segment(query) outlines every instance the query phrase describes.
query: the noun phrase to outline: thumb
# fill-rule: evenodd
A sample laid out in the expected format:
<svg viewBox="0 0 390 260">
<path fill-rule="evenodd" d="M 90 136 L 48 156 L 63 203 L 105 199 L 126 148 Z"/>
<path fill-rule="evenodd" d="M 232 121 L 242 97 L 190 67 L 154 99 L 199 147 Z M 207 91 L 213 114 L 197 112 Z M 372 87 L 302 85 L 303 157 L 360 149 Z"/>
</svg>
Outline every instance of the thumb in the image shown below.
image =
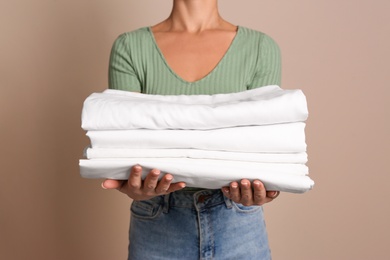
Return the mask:
<svg viewBox="0 0 390 260">
<path fill-rule="evenodd" d="M 280 192 L 278 191 L 267 191 L 266 194 L 267 197 L 270 198 L 274 199 L 279 196 Z"/>
<path fill-rule="evenodd" d="M 107 180 L 103 181 L 101 185 L 103 189 L 117 189 L 121 188 L 124 182 L 123 180 L 119 180 L 105 179 Z"/>
</svg>

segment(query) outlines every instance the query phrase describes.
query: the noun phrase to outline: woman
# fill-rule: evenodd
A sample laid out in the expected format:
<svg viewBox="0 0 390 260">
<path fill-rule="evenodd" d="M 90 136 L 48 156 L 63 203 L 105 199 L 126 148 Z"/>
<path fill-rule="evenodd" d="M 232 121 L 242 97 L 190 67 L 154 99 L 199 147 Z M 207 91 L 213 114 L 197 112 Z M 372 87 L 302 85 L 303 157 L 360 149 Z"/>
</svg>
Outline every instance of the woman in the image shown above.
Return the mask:
<svg viewBox="0 0 390 260">
<path fill-rule="evenodd" d="M 109 82 L 110 88 L 150 94 L 184 94 L 189 95 L 237 92 L 268 85 L 280 85 L 280 52 L 274 41 L 263 33 L 234 25 L 222 19 L 218 11 L 217 0 L 174 0 L 171 15 L 165 20 L 157 25 L 122 34 L 115 42 L 112 49 L 110 61 Z M 158 169 L 151 170 L 145 180 L 141 179 L 141 166 L 134 166 L 127 181 L 105 180 L 101 186 L 106 189 L 117 189 L 133 199 L 130 232 L 129 259 L 271 259 L 261 205 L 273 200 L 280 193 L 273 191 L 266 191 L 259 179 L 252 182 L 246 179 L 231 183 L 229 187 L 224 187 L 220 190 L 206 190 L 194 187 L 185 187 L 185 183 L 172 183 L 173 175 L 167 174 L 161 177 Z"/>
</svg>

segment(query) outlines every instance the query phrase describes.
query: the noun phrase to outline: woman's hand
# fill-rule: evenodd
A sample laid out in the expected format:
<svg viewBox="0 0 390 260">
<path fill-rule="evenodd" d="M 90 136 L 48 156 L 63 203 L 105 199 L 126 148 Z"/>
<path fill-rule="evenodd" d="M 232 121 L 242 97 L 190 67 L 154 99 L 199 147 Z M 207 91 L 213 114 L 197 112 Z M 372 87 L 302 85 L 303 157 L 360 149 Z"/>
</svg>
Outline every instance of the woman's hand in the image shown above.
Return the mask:
<svg viewBox="0 0 390 260">
<path fill-rule="evenodd" d="M 116 189 L 123 193 L 127 195 L 134 200 L 146 200 L 160 195 L 164 195 L 181 189 L 185 187 L 185 182 L 172 183 L 173 177 L 171 174 L 167 174 L 162 177 L 160 181 L 158 180 L 160 175 L 160 171 L 156 169 L 151 170 L 144 180 L 142 180 L 142 166 L 137 165 L 132 168 L 128 180 L 114 180 L 106 179 L 102 184 L 103 189 Z"/>
<path fill-rule="evenodd" d="M 226 197 L 230 198 L 234 202 L 242 204 L 245 206 L 250 206 L 255 205 L 260 206 L 266 203 L 270 202 L 277 197 L 281 193 L 278 191 L 266 191 L 266 190 L 262 182 L 258 180 L 253 181 L 253 183 L 246 179 L 244 179 L 240 181 L 240 183 L 236 182 L 232 182 L 229 187 L 222 187 L 222 191 Z"/>
</svg>

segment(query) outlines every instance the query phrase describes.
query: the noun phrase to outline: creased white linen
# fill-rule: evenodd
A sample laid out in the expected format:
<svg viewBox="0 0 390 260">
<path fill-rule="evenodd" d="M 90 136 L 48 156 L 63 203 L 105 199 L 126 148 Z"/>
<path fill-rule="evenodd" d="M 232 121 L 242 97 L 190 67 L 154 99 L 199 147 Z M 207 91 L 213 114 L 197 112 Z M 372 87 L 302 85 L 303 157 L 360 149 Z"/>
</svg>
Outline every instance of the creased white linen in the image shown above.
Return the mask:
<svg viewBox="0 0 390 260">
<path fill-rule="evenodd" d="M 87 148 L 85 151 L 85 157 L 88 159 L 117 158 L 168 158 L 166 159 L 175 158 L 209 159 L 235 161 L 269 163 L 287 163 L 298 164 L 296 163 L 305 164 L 307 161 L 307 152 L 293 153 L 256 153 L 240 152 L 216 151 L 193 149 L 140 149 L 118 148 Z"/>
<path fill-rule="evenodd" d="M 83 178 L 100 178 L 127 179 L 132 166 L 138 164 L 143 167 L 143 178 L 153 168 L 159 169 L 164 173 L 171 173 L 174 177 L 174 182 L 185 181 L 188 187 L 200 187 L 212 189 L 217 189 L 228 185 L 232 181 L 241 179 L 244 177 L 250 180 L 258 179 L 262 181 L 268 190 L 277 190 L 295 193 L 302 193 L 308 191 L 313 187 L 314 183 L 308 176 L 308 167 L 302 164 L 279 164 L 263 163 L 243 162 L 219 160 L 177 158 L 173 159 L 130 158 L 128 159 L 100 159 L 80 160 L 80 172 Z"/>
<path fill-rule="evenodd" d="M 165 148 L 188 149 L 195 149 L 219 151 L 252 152 L 268 152 L 273 153 L 306 152 L 305 132 L 304 134 L 305 122 L 272 125 L 243 127 L 236 127 L 208 130 L 147 130 L 149 129 L 133 130 L 88 131 L 86 135 L 90 138 L 92 148 L 138 148 L 161 149 Z"/>
<path fill-rule="evenodd" d="M 182 95 L 174 96 L 163 96 L 108 90 L 102 93 L 92 93 L 84 102 L 82 113 L 82 129 L 87 130 L 160 129 L 214 129 L 230 127 L 273 124 L 305 121 L 308 115 L 305 95 L 301 90 L 284 90 L 277 86 L 266 86 L 259 88 L 237 93 L 189 96 Z"/>
<path fill-rule="evenodd" d="M 82 128 L 86 130 L 91 142 L 91 148 L 86 149 L 85 154 L 88 159 L 80 160 L 80 174 L 86 178 L 100 178 L 127 179 L 132 165 L 141 164 L 144 176 L 153 168 L 159 169 L 164 173 L 172 173 L 175 181 L 185 181 L 188 187 L 211 188 L 220 188 L 234 181 L 244 178 L 261 180 L 268 190 L 277 190 L 296 193 L 302 193 L 311 189 L 315 183 L 308 177 L 306 146 L 304 128 L 308 113 L 305 95 L 299 90 L 283 90 L 277 86 L 267 86 L 238 93 L 212 95 L 172 96 L 149 95 L 118 90 L 106 90 L 102 93 L 91 94 L 85 101 L 82 112 Z"/>
</svg>

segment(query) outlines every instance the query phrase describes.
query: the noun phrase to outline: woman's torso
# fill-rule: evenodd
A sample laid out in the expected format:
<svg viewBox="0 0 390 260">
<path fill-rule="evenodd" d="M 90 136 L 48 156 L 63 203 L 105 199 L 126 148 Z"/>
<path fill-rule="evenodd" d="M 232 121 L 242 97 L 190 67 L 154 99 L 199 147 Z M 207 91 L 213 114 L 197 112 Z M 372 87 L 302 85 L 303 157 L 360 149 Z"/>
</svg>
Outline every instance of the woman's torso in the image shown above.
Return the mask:
<svg viewBox="0 0 390 260">
<path fill-rule="evenodd" d="M 115 42 L 111 53 L 109 77 L 110 88 L 141 92 L 148 94 L 176 95 L 181 94 L 189 95 L 200 94 L 210 94 L 238 92 L 267 85 L 280 85 L 280 55 L 278 46 L 271 38 L 263 33 L 243 27 L 238 27 L 236 34 L 221 57 L 214 67 L 207 73 L 199 79 L 192 81 L 185 80 L 175 72 L 168 63 L 157 43 L 153 33 L 150 27 L 145 27 L 134 31 L 122 34 Z"/>
</svg>

